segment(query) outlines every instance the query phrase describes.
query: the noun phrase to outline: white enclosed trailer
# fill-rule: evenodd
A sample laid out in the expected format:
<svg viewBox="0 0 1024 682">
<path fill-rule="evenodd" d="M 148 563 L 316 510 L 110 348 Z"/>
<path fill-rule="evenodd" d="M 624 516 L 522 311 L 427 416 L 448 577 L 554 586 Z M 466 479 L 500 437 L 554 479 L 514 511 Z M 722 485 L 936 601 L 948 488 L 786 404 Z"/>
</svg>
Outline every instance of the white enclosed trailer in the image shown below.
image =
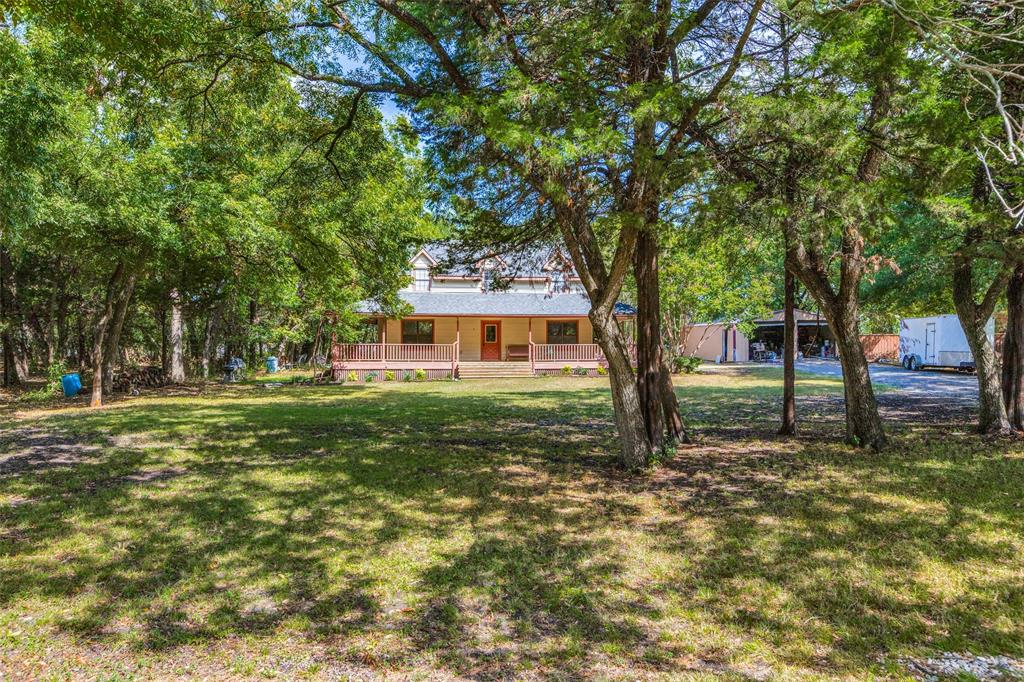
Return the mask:
<svg viewBox="0 0 1024 682">
<path fill-rule="evenodd" d="M 974 370 L 975 363 L 964 331 L 956 313 L 936 316 L 916 318 L 906 318 L 901 320 L 899 355 L 900 362 L 906 369 L 920 369 L 924 367 L 937 367 L 954 368 L 960 370 Z M 994 342 L 995 330 L 995 321 L 991 318 L 985 328 L 990 341 Z"/>
</svg>

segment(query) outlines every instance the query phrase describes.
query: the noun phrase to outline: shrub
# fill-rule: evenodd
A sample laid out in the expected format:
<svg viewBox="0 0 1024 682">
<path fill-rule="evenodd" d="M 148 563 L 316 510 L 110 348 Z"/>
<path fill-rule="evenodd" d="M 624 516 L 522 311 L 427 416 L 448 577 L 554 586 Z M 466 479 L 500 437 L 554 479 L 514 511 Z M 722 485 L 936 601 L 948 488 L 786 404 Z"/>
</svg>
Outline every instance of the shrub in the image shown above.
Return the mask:
<svg viewBox="0 0 1024 682">
<path fill-rule="evenodd" d="M 576 367 L 573 372 L 575 375 L 580 376 L 586 376 L 588 375 L 588 371 L 586 368 L 582 367 Z"/>
<path fill-rule="evenodd" d="M 602 365 L 599 365 L 596 370 L 598 375 L 601 376 L 605 376 L 609 373 L 608 372 L 607 368 Z"/>
<path fill-rule="evenodd" d="M 395 374 L 393 371 L 387 370 L 384 375 L 384 381 L 394 381 L 396 377 L 395 378 Z"/>
<path fill-rule="evenodd" d="M 358 376 L 356 371 L 352 370 L 348 372 L 347 377 L 347 381 L 354 382 L 358 380 Z"/>
<path fill-rule="evenodd" d="M 561 371 L 562 375 L 567 376 L 571 375 L 573 370 L 571 366 L 567 365 L 563 366 L 563 367 Z"/>
<path fill-rule="evenodd" d="M 403 374 L 403 381 L 408 382 L 412 381 L 413 377 L 412 373 L 406 370 Z"/>
<path fill-rule="evenodd" d="M 422 369 L 415 369 L 415 375 L 416 379 L 421 381 L 427 379 L 427 374 L 426 370 Z"/>
<path fill-rule="evenodd" d="M 47 369 L 47 377 L 45 386 L 37 390 L 24 393 L 19 399 L 28 402 L 44 401 L 48 399 L 62 394 L 62 383 L 61 381 L 66 369 L 62 361 L 54 361 Z"/>
<path fill-rule="evenodd" d="M 375 372 L 371 372 L 366 374 L 365 379 L 364 379 L 366 383 L 370 383 L 374 381 L 377 377 L 377 375 Z"/>
<path fill-rule="evenodd" d="M 701 358 L 690 356 L 679 356 L 674 358 L 672 363 L 674 371 L 678 373 L 690 374 L 696 372 L 702 362 Z"/>
<path fill-rule="evenodd" d="M 59 395 L 62 391 L 62 376 L 66 373 L 66 369 L 62 361 L 55 361 L 47 367 L 47 377 L 45 391 L 52 395 Z"/>
</svg>

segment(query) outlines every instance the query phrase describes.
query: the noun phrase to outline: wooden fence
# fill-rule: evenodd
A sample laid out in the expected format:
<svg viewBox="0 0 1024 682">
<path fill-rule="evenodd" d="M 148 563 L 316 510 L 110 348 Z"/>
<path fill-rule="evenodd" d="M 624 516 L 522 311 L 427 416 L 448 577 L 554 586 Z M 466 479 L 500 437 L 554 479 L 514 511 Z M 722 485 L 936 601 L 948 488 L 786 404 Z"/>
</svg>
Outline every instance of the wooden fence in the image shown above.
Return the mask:
<svg viewBox="0 0 1024 682">
<path fill-rule="evenodd" d="M 876 362 L 882 360 L 898 361 L 899 357 L 899 334 L 867 334 L 861 336 L 861 341 L 864 351 L 866 357 L 869 362 Z"/>
</svg>

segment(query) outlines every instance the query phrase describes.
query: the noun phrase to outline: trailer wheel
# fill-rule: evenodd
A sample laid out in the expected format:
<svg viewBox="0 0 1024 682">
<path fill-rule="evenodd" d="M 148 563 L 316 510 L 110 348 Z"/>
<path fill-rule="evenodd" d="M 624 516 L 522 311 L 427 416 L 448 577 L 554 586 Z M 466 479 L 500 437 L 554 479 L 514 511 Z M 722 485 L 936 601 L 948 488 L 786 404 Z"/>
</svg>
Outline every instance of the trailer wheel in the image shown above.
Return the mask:
<svg viewBox="0 0 1024 682">
<path fill-rule="evenodd" d="M 914 356 L 910 356 L 908 363 L 908 368 L 912 371 L 917 371 L 921 369 L 921 364 L 916 355 L 912 355 Z"/>
<path fill-rule="evenodd" d="M 901 363 L 902 367 L 906 370 L 910 369 L 909 363 L 910 365 L 910 356 L 904 356 L 902 359 Z"/>
</svg>

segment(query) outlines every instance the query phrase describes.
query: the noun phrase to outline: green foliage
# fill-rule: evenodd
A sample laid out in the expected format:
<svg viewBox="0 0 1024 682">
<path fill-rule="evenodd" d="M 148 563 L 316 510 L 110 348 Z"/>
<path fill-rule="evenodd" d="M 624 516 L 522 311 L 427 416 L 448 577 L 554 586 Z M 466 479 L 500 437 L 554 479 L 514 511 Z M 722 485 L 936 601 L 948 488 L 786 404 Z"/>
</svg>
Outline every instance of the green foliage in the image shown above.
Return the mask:
<svg viewBox="0 0 1024 682">
<path fill-rule="evenodd" d="M 394 372 L 390 370 L 386 370 L 384 374 L 384 380 L 387 381 L 394 381 L 396 376 Z"/>
<path fill-rule="evenodd" d="M 404 371 L 403 374 L 403 381 L 407 382 L 411 382 L 413 379 L 413 375 L 412 373 L 408 371 Z"/>
<path fill-rule="evenodd" d="M 690 374 L 697 372 L 700 366 L 703 362 L 701 358 L 693 356 L 677 356 L 673 358 L 672 365 L 673 371 L 677 373 Z"/>
<path fill-rule="evenodd" d="M 561 374 L 565 376 L 568 376 L 572 374 L 573 368 L 569 365 L 564 365 L 561 370 Z"/>
<path fill-rule="evenodd" d="M 63 361 L 55 361 L 47 367 L 46 374 L 46 381 L 43 387 L 36 390 L 23 393 L 19 398 L 25 402 L 44 402 L 58 396 L 63 395 L 62 378 L 66 371 L 66 367 Z"/>
<path fill-rule="evenodd" d="M 378 376 L 376 372 L 369 372 L 365 375 L 364 380 L 367 383 L 372 383 Z"/>
<path fill-rule="evenodd" d="M 738 228 L 750 219 L 737 212 L 718 196 L 712 202 L 696 205 L 689 216 L 664 234 L 664 254 L 660 260 L 661 302 L 664 320 L 663 335 L 670 350 L 682 347 L 691 324 L 723 320 L 748 321 L 763 318 L 780 304 L 777 287 L 781 272 L 781 257 L 776 236 L 752 225 L 747 230 Z"/>
<path fill-rule="evenodd" d="M 350 370 L 347 375 L 347 381 L 352 382 L 354 382 L 358 380 L 358 375 L 356 371 L 352 370 Z"/>
<path fill-rule="evenodd" d="M 427 379 L 427 374 L 426 370 L 422 369 L 415 369 L 415 376 L 418 381 L 422 381 Z"/>
<path fill-rule="evenodd" d="M 609 373 L 608 372 L 607 368 L 602 365 L 598 365 L 596 371 L 599 376 L 605 376 Z"/>
<path fill-rule="evenodd" d="M 65 363 L 61 360 L 56 360 L 48 366 L 46 374 L 46 390 L 55 395 L 62 393 L 62 378 L 67 371 Z"/>
<path fill-rule="evenodd" d="M 405 282 L 408 254 L 418 244 L 439 234 L 437 224 L 424 210 L 428 174 L 410 127 L 391 129 L 368 98 L 357 101 L 348 93 L 300 85 L 277 68 L 253 61 L 192 59 L 188 49 L 205 40 L 221 17 L 191 2 L 148 3 L 141 0 L 118 8 L 68 1 L 44 6 L 29 2 L 0 25 L 0 245 L 10 252 L 20 309 L 31 312 L 62 356 L 71 352 L 70 334 L 58 335 L 58 327 L 90 329 L 112 273 L 120 265 L 138 278 L 121 341 L 131 356 L 151 360 L 164 335 L 171 291 L 180 294 L 188 336 L 186 350 L 222 348 L 253 363 L 269 349 L 285 343 L 289 355 L 324 355 L 332 334 L 344 342 L 365 328 L 351 312 L 354 302 L 372 297 L 395 310 L 395 290 Z M 111 29 L 131 16 L 148 16 L 145 25 L 123 34 Z M 332 144 L 331 130 L 353 110 L 350 131 Z M 160 34 L 152 42 L 135 40 L 151 30 Z"/>
</svg>

